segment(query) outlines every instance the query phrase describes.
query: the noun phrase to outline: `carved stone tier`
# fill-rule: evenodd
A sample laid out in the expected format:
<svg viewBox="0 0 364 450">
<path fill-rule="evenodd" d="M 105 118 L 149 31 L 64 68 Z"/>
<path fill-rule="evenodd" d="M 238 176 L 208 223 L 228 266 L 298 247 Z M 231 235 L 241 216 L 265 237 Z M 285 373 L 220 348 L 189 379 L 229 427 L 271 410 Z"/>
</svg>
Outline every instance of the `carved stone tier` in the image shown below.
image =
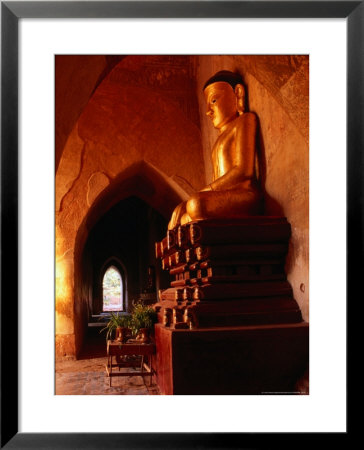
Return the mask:
<svg viewBox="0 0 364 450">
<path fill-rule="evenodd" d="M 160 322 L 172 328 L 192 328 L 283 323 L 298 323 L 302 321 L 301 312 L 293 296 L 292 289 L 286 278 L 284 267 L 290 235 L 290 226 L 285 218 L 279 217 L 256 216 L 233 220 L 206 220 L 189 223 L 168 231 L 167 236 L 160 242 L 156 244 L 156 256 L 161 259 L 163 268 L 169 271 L 172 279 L 169 288 L 159 292 L 159 301 L 156 305 Z"/>
</svg>

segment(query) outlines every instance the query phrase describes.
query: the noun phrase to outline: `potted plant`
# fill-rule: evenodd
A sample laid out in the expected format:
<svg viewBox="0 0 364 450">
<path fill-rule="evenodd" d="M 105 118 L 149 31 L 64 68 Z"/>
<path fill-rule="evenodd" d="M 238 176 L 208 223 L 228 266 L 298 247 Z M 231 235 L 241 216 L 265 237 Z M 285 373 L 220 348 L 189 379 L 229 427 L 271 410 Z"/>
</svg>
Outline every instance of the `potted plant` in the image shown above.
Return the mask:
<svg viewBox="0 0 364 450">
<path fill-rule="evenodd" d="M 133 336 L 139 341 L 144 343 L 149 342 L 149 337 L 150 333 L 153 328 L 154 324 L 157 323 L 157 313 L 151 306 L 145 305 L 141 300 L 133 304 L 133 308 L 130 323 L 130 327 L 132 331 Z"/>
<path fill-rule="evenodd" d="M 115 313 L 111 312 L 109 321 L 106 325 L 100 332 L 106 331 L 106 340 L 112 340 L 113 335 L 115 335 L 115 340 L 122 342 L 124 341 L 127 335 L 128 329 L 130 329 L 131 320 L 131 316 L 123 314 Z"/>
</svg>

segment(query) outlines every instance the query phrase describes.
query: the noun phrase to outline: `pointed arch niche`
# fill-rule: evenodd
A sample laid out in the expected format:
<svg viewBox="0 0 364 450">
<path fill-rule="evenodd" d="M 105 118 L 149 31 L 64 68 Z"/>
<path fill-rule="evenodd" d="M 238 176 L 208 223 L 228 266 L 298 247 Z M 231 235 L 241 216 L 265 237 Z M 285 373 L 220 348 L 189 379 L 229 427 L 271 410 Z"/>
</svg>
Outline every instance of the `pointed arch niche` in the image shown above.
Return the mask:
<svg viewBox="0 0 364 450">
<path fill-rule="evenodd" d="M 129 302 L 128 297 L 128 279 L 126 267 L 117 255 L 113 255 L 105 260 L 103 264 L 100 265 L 93 261 L 93 273 L 95 273 L 95 278 L 93 281 L 92 297 L 90 303 L 90 308 L 93 314 L 98 314 L 103 312 L 118 311 L 127 311 Z M 113 304 L 109 301 L 109 305 L 105 304 L 105 294 L 111 296 L 110 293 L 105 292 L 105 285 L 104 285 L 106 274 L 111 271 L 115 271 L 120 278 L 120 294 L 121 299 L 120 303 L 120 308 L 116 308 L 116 300 L 114 300 L 115 309 L 113 309 Z"/>
<path fill-rule="evenodd" d="M 124 285 L 123 278 L 118 268 L 114 265 L 109 265 L 105 271 L 102 280 L 102 298 L 103 302 L 102 307 L 102 312 L 107 312 L 124 311 Z"/>
</svg>

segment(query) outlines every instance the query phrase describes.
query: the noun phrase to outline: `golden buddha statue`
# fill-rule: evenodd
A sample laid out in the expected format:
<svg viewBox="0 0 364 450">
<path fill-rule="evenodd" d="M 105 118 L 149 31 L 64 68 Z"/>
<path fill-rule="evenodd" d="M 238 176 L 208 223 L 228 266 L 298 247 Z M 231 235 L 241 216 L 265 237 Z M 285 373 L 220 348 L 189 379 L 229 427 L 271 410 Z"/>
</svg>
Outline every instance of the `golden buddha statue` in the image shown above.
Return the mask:
<svg viewBox="0 0 364 450">
<path fill-rule="evenodd" d="M 178 225 L 197 220 L 223 218 L 238 218 L 260 214 L 261 210 L 261 195 L 255 169 L 256 159 L 256 143 L 257 119 L 254 113 L 245 112 L 245 89 L 240 75 L 229 71 L 219 71 L 204 84 L 204 93 L 207 106 L 207 114 L 211 119 L 215 128 L 219 130 L 219 135 L 212 150 L 213 174 L 213 182 L 176 207 L 169 222 L 168 229 L 173 229 Z"/>
</svg>

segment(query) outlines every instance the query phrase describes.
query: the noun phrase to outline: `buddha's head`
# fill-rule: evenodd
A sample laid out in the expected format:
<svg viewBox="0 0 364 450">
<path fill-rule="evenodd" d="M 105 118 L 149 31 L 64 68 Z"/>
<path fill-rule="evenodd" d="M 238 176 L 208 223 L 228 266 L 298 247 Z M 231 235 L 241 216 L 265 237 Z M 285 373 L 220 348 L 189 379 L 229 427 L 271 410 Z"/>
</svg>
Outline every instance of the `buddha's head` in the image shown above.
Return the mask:
<svg viewBox="0 0 364 450">
<path fill-rule="evenodd" d="M 213 123 L 214 127 L 222 131 L 225 126 L 239 115 L 243 114 L 244 110 L 245 91 L 242 79 L 240 75 L 229 71 L 221 71 L 217 73 L 206 82 L 204 86 L 204 92 L 207 106 L 207 110 L 206 114 L 210 117 Z"/>
</svg>

